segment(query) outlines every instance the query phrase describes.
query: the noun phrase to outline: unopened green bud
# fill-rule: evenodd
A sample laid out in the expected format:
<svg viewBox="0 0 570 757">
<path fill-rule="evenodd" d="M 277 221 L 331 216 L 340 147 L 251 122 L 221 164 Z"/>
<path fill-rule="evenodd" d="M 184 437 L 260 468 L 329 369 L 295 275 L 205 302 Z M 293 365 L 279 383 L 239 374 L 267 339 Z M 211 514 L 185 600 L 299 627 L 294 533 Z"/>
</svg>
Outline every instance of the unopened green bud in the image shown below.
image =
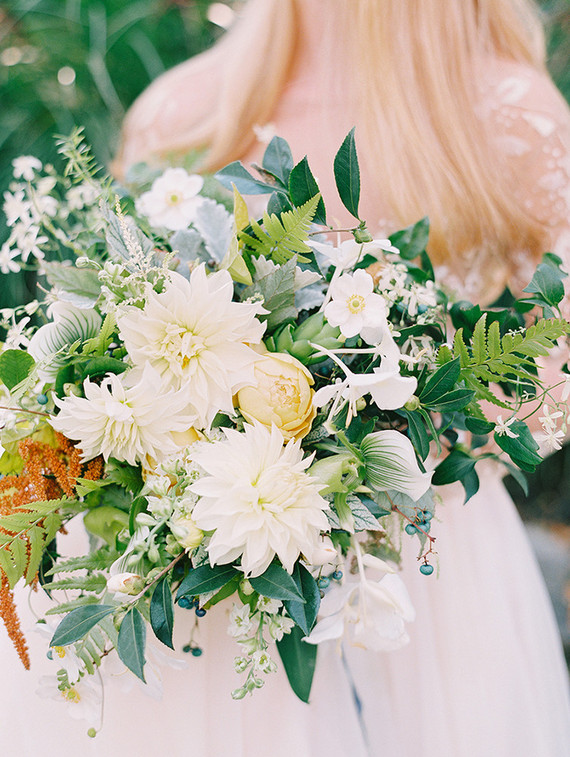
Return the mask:
<svg viewBox="0 0 570 757">
<path fill-rule="evenodd" d="M 414 411 L 419 408 L 421 403 L 419 399 L 416 395 L 412 395 L 412 396 L 404 405 L 404 409 L 410 411 Z"/>
<path fill-rule="evenodd" d="M 356 242 L 361 243 L 365 243 L 372 242 L 373 238 L 372 236 L 365 226 L 365 225 L 361 224 L 361 226 L 353 230 L 353 235 Z"/>
</svg>

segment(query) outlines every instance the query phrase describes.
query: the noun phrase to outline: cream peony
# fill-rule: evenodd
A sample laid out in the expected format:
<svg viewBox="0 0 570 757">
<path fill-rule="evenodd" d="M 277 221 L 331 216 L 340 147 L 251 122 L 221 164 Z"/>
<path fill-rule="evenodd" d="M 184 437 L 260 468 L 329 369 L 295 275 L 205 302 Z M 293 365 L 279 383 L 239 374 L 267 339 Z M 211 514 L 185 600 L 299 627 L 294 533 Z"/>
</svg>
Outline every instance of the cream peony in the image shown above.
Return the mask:
<svg viewBox="0 0 570 757">
<path fill-rule="evenodd" d="M 318 494 L 321 484 L 305 473 L 312 459 L 304 458 L 299 442 L 291 441 L 283 448 L 283 435 L 275 426 L 270 430 L 259 424 L 245 426 L 243 433 L 225 428 L 226 440 L 196 446 L 192 457 L 207 473 L 189 488 L 201 497 L 191 515 L 200 530 L 213 532 L 208 548 L 210 565 L 230 563 L 241 557 L 241 566 L 246 576 L 262 575 L 276 555 L 287 571 L 292 572 L 296 560 L 301 552 L 311 553 L 320 545 L 320 532 L 330 530 L 325 512 L 329 504 Z"/>
<path fill-rule="evenodd" d="M 77 442 L 83 453 L 82 460 L 89 460 L 101 454 L 106 459 L 112 458 L 134 465 L 138 462 L 149 463 L 176 452 L 179 448 L 172 436 L 173 432 L 185 431 L 192 424 L 192 418 L 185 414 L 187 402 L 183 393 L 164 389 L 158 374 L 147 363 L 140 377 L 140 381 L 134 385 L 118 376 L 110 374 L 102 382 L 100 386 L 86 379 L 84 383 L 85 397 L 70 396 L 60 400 L 54 400 L 61 412 L 50 420 L 51 427 Z"/>
<path fill-rule="evenodd" d="M 232 396 L 243 386 L 254 382 L 253 363 L 260 356 L 247 345 L 260 343 L 265 327 L 255 316 L 264 312 L 261 303 L 245 303 L 233 302 L 233 283 L 227 270 L 208 275 L 203 264 L 192 272 L 190 281 L 172 271 L 162 293 L 151 292 L 147 297 L 144 308 L 126 307 L 118 315 L 119 333 L 136 368 L 148 362 L 159 372 L 166 385 L 176 389 L 183 388 L 188 402 L 192 407 L 196 427 L 203 428 L 210 424 L 218 411 L 233 413 Z"/>
</svg>

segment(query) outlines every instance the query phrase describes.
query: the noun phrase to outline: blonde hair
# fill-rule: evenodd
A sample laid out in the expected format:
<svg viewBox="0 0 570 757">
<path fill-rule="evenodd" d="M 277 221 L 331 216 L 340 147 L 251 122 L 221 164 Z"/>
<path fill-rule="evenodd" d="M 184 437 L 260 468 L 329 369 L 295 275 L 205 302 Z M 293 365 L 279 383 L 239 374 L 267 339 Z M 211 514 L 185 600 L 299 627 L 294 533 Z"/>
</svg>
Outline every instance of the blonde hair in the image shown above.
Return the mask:
<svg viewBox="0 0 570 757">
<path fill-rule="evenodd" d="M 448 261 L 473 249 L 487 249 L 496 267 L 510 268 L 510 255 L 523 247 L 537 257 L 545 243 L 546 229 L 513 198 L 513 181 L 483 119 L 474 116 L 480 99 L 476 84 L 486 57 L 526 64 L 542 71 L 545 66 L 544 35 L 535 6 L 527 0 L 327 0 L 327 13 L 340 15 L 344 38 L 338 42 L 347 53 L 346 65 L 352 67 L 355 90 L 354 109 L 360 148 L 375 175 L 390 177 L 382 184 L 386 202 L 403 224 L 429 214 L 432 230 L 430 251 L 437 262 Z M 170 71 L 153 84 L 128 116 L 124 130 L 140 127 L 144 109 L 156 109 L 176 88 L 177 78 L 191 67 L 207 66 L 220 75 L 216 97 L 197 102 L 193 113 L 178 130 L 175 123 L 151 151 L 161 155 L 208 147 L 202 170 L 214 170 L 246 154 L 255 139 L 253 126 L 270 120 L 294 64 L 298 32 L 297 6 L 307 0 L 251 0 L 238 24 L 209 52 Z"/>
</svg>

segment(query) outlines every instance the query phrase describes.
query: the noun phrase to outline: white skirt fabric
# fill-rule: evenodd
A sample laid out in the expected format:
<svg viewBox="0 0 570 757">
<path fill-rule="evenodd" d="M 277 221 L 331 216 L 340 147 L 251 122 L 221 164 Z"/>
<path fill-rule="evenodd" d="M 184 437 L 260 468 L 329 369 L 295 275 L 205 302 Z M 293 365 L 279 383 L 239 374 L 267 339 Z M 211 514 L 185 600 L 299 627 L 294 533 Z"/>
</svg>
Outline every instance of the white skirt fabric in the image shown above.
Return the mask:
<svg viewBox="0 0 570 757">
<path fill-rule="evenodd" d="M 28 632 L 32 658 L 32 672 L 23 671 L 2 626 L 0 630 L 0 734 L 3 753 L 25 757 L 41 753 L 44 757 L 168 755 L 172 757 L 460 757 L 570 757 L 570 707 L 568 677 L 552 609 L 519 518 L 494 469 L 488 467 L 478 494 L 464 507 L 461 487 L 446 487 L 444 503 L 432 528 L 439 554 L 440 576 L 422 576 L 415 561 L 417 541 L 406 540 L 403 575 L 418 615 L 410 628 L 411 643 L 401 650 L 380 655 L 349 647 L 341 659 L 333 643 L 320 646 L 310 705 L 302 704 L 290 691 L 283 671 L 268 676 L 264 689 L 241 701 L 232 700 L 229 693 L 242 682 L 231 665 L 238 648 L 226 632 L 229 603 L 214 607 L 200 623 L 201 657 L 177 654 L 187 662 L 185 669 L 162 667 L 164 696 L 160 702 L 148 697 L 123 674 L 105 683 L 103 728 L 93 740 L 85 734 L 90 723 L 69 719 L 63 703 L 35 696 L 40 675 L 53 675 L 56 666 L 46 658 L 46 639 Z M 179 610 L 177 650 L 186 642 L 192 622 L 192 612 Z M 21 621 L 26 632 L 33 627 L 33 618 L 20 591 Z M 44 601 L 39 594 L 31 603 L 38 608 Z"/>
</svg>

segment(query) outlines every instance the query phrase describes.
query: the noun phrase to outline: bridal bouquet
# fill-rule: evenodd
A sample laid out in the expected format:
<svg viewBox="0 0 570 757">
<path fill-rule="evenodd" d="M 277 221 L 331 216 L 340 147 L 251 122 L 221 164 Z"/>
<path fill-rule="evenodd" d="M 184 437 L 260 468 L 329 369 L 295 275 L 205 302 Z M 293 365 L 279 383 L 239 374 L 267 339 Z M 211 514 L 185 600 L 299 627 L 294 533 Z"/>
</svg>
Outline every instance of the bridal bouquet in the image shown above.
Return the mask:
<svg viewBox="0 0 570 757">
<path fill-rule="evenodd" d="M 0 354 L 0 576 L 0 614 L 25 665 L 29 658 L 11 592 L 18 582 L 46 591 L 54 602 L 43 618 L 56 671 L 56 690 L 70 703 L 112 651 L 134 675 L 145 681 L 147 635 L 173 649 L 173 628 L 189 620 L 193 632 L 183 651 L 200 656 L 199 623 L 228 623 L 236 642 L 235 670 L 243 676 L 231 696 L 239 699 L 263 685 L 264 675 L 276 669 L 274 643 L 295 694 L 307 702 L 319 643 L 340 638 L 377 651 L 403 645 L 413 609 L 396 569 L 403 539 L 417 540 L 418 568 L 426 577 L 435 572 L 438 486 L 460 481 L 468 500 L 478 489 L 477 463 L 498 458 L 520 482 L 542 459 L 524 418 L 542 403 L 543 439 L 556 448 L 563 433 L 567 409 L 556 404 L 537 374 L 536 359 L 549 353 L 570 327 L 559 315 L 563 276 L 558 257 L 547 253 L 521 298 L 488 310 L 464 301 L 456 302 L 437 282 L 426 250 L 429 228 L 427 218 L 385 239 L 374 239 L 359 216 L 359 168 L 352 131 L 333 160 L 339 197 L 356 222 L 333 236 L 323 200 L 306 159 L 294 164 L 287 142 L 275 136 L 255 174 L 235 162 L 208 180 L 171 167 L 132 194 L 99 174 L 79 132 L 60 142 L 66 165 L 63 175 L 30 156 L 15 160 L 15 182 L 4 198 L 11 236 L 0 252 L 2 272 L 36 267 L 43 299 L 0 312 L 7 335 Z M 91 546 L 81 554 L 66 554 L 66 525 L 81 517 Z M 242 195 L 269 195 L 262 217 L 252 215 Z"/>
</svg>

